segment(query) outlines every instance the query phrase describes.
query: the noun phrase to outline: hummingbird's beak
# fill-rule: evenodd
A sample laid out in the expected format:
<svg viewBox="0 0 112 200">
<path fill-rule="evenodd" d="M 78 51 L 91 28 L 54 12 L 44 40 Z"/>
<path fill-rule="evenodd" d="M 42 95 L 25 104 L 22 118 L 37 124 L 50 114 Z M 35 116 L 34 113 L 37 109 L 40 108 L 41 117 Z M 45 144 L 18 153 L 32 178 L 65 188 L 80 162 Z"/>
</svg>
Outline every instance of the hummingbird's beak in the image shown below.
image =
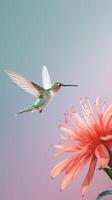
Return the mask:
<svg viewBox="0 0 112 200">
<path fill-rule="evenodd" d="M 70 84 L 62 84 L 60 85 L 66 87 L 67 86 L 74 87 L 78 87 L 78 85 Z"/>
</svg>

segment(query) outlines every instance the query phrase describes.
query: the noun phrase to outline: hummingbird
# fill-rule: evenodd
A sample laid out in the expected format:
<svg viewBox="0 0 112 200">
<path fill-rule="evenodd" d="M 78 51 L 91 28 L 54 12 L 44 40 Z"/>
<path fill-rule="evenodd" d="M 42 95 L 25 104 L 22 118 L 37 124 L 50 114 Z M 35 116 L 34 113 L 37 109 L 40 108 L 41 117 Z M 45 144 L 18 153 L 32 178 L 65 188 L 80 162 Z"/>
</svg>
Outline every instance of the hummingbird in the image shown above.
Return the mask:
<svg viewBox="0 0 112 200">
<path fill-rule="evenodd" d="M 20 87 L 27 92 L 33 95 L 36 99 L 36 101 L 30 106 L 26 108 L 20 112 L 16 113 L 18 114 L 21 114 L 27 112 L 33 112 L 37 111 L 41 113 L 46 106 L 50 103 L 54 96 L 61 88 L 61 87 L 65 87 L 70 86 L 76 87 L 79 85 L 64 84 L 60 82 L 56 82 L 52 84 L 51 81 L 50 76 L 48 70 L 46 66 L 43 66 L 42 71 L 42 77 L 43 87 L 35 83 L 30 80 L 29 80 L 14 72 L 13 71 L 5 70 L 5 72 L 12 80 L 14 82 Z"/>
</svg>

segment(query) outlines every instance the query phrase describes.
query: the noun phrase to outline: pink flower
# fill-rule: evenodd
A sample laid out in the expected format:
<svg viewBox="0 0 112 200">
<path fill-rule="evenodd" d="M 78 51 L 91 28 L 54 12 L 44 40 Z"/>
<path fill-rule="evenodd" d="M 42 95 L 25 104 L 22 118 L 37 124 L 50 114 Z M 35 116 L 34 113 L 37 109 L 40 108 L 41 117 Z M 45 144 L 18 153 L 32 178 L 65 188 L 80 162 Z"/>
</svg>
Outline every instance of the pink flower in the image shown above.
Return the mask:
<svg viewBox="0 0 112 200">
<path fill-rule="evenodd" d="M 112 146 L 112 104 L 111 104 L 105 109 L 103 104 L 100 101 L 97 97 L 95 105 L 95 109 L 94 113 L 92 108 L 89 101 L 86 97 L 85 99 L 81 100 L 81 104 L 83 112 L 84 118 L 80 117 L 72 108 L 68 113 L 65 113 L 64 118 L 64 123 L 61 123 L 59 127 L 64 133 L 64 135 L 62 135 L 62 139 L 64 139 L 66 143 L 62 144 L 54 145 L 57 150 L 58 148 L 58 154 L 71 153 L 73 154 L 70 157 L 65 159 L 57 165 L 55 166 L 51 172 L 51 178 L 55 179 L 54 178 L 61 173 L 64 173 L 64 175 L 61 182 L 60 190 L 62 191 L 70 182 L 76 175 L 80 173 L 80 172 L 86 164 L 90 161 L 89 168 L 86 176 L 82 184 L 81 192 L 82 196 L 84 196 L 88 189 L 88 187 L 93 177 L 96 166 L 97 161 L 98 161 L 100 165 L 100 169 L 104 168 L 108 165 L 109 161 L 109 150 Z"/>
</svg>

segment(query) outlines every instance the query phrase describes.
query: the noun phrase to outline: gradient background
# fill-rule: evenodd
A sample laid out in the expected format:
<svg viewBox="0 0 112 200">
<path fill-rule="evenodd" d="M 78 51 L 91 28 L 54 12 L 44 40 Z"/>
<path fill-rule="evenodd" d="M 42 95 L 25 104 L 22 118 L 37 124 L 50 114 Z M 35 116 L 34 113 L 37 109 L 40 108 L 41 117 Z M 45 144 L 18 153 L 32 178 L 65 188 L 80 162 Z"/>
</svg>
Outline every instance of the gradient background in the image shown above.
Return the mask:
<svg viewBox="0 0 112 200">
<path fill-rule="evenodd" d="M 63 113 L 73 105 L 77 108 L 78 112 L 81 113 L 79 102 L 80 97 L 87 96 L 94 102 L 97 95 L 105 101 L 111 104 L 112 96 L 111 88 L 112 84 L 112 0 L 106 0 L 53 0 L 0 0 L 0 91 L 0 111 L 1 113 L 0 126 L 0 200 L 58 200 L 78 200 L 82 199 L 80 193 L 80 186 L 88 168 L 85 168 L 82 172 L 61 194 L 59 188 L 60 177 L 52 181 L 49 176 L 51 170 L 54 165 L 59 162 L 63 158 L 52 159 L 53 151 L 49 144 L 54 144 L 60 141 L 58 126 L 59 121 L 63 118 Z M 61 81 L 65 83 L 70 83 L 79 84 L 79 88 L 64 88 L 59 92 L 52 103 L 41 115 L 37 113 L 25 114 L 14 118 L 14 114 L 33 102 L 35 99 L 15 85 L 3 72 L 4 69 L 9 69 L 21 74 L 41 84 L 41 72 L 43 64 L 47 65 L 53 81 Z M 96 171 L 94 178 L 87 194 L 84 200 L 94 200 L 98 193 L 104 190 L 112 187 L 110 179 L 102 172 Z M 108 200 L 112 197 L 107 197 Z"/>
</svg>

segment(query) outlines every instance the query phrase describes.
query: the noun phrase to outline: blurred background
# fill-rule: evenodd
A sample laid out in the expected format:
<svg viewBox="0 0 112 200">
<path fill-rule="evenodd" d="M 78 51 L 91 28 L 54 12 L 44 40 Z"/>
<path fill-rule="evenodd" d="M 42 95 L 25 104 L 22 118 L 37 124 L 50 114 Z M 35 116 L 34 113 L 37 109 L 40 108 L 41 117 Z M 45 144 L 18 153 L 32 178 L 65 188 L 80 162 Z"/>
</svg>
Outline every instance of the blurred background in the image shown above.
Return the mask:
<svg viewBox="0 0 112 200">
<path fill-rule="evenodd" d="M 81 96 L 88 96 L 93 104 L 97 95 L 109 104 L 112 99 L 112 94 L 111 90 L 112 82 L 112 0 L 87 1 L 77 0 L 24 0 L 0 0 L 0 110 L 1 114 L 0 123 L 0 200 L 43 200 L 47 199 L 52 200 L 78 200 L 82 199 L 80 192 L 81 184 L 87 171 L 86 167 L 79 176 L 61 193 L 59 192 L 60 180 L 61 176 L 52 181 L 50 178 L 50 172 L 54 165 L 58 163 L 62 158 L 53 159 L 53 148 L 49 145 L 60 142 L 60 131 L 58 128 L 59 121 L 63 119 L 63 113 L 74 105 L 81 115 L 81 109 L 79 101 Z M 54 101 L 41 114 L 37 113 L 29 113 L 16 117 L 13 115 L 17 112 L 21 110 L 35 101 L 34 97 L 26 93 L 13 83 L 4 73 L 4 69 L 8 69 L 16 72 L 41 85 L 41 74 L 43 65 L 47 66 L 50 74 L 53 81 L 60 81 L 64 83 L 78 84 L 79 88 L 64 88 L 56 95 Z M 112 187 L 110 179 L 102 172 L 95 171 L 95 175 L 88 192 L 84 200 L 94 200 L 99 193 L 104 190 Z M 110 196 L 104 199 L 110 200 Z"/>
</svg>

